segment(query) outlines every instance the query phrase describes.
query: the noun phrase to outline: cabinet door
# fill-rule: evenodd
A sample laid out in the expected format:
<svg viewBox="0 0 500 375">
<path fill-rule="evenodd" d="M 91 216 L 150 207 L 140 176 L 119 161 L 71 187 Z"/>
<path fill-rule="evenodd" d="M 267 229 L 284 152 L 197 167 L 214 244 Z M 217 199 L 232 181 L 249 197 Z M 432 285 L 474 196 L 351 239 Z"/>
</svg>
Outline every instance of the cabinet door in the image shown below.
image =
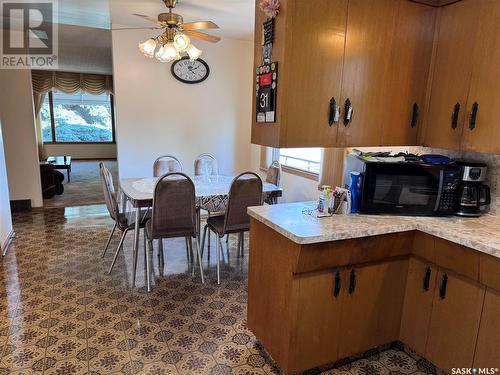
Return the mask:
<svg viewBox="0 0 500 375">
<path fill-rule="evenodd" d="M 439 9 L 440 23 L 437 35 L 437 43 L 432 82 L 429 109 L 426 117 L 422 143 L 427 146 L 455 149 L 460 148 L 460 140 L 466 115 L 466 108 L 467 96 L 469 91 L 473 60 L 471 56 L 476 38 L 479 10 L 476 0 L 465 0 Z M 456 121 L 452 121 L 453 116 Z"/>
<path fill-rule="evenodd" d="M 352 121 L 346 127 L 341 119 L 339 124 L 338 147 L 357 146 L 377 146 L 382 142 L 381 135 L 384 112 L 390 109 L 387 103 L 387 95 L 390 84 L 390 59 L 388 55 L 391 49 L 397 17 L 399 1 L 390 0 L 377 0 L 376 6 L 368 5 L 366 0 L 350 0 L 349 5 L 342 86 L 342 119 L 346 114 L 344 104 L 347 99 L 352 103 Z"/>
<path fill-rule="evenodd" d="M 451 372 L 451 368 L 467 368 L 472 366 L 485 292 L 485 288 L 476 282 L 445 271 L 439 271 L 429 329 L 429 334 L 426 351 L 426 358 L 438 367 L 447 373 Z"/>
<path fill-rule="evenodd" d="M 341 293 L 342 283 L 340 271 L 330 271 L 317 274 L 308 274 L 296 277 L 293 282 L 297 292 L 297 305 L 294 334 L 291 341 L 292 353 L 296 353 L 291 360 L 293 364 L 291 370 L 300 371 L 331 362 L 338 358 L 338 332 L 340 319 Z"/>
<path fill-rule="evenodd" d="M 336 143 L 337 128 L 338 124 L 329 125 L 330 100 L 334 99 L 339 106 L 340 103 L 345 36 L 347 17 L 347 0 L 315 0 L 313 5 L 306 0 L 289 1 L 288 13 L 291 18 L 291 25 L 287 26 L 291 37 L 286 56 L 288 67 L 286 85 L 287 102 L 286 123 L 286 147 L 304 147 L 311 146 L 334 147 Z"/>
<path fill-rule="evenodd" d="M 470 117 L 474 103 L 477 103 L 477 112 L 475 128 L 468 117 L 465 125 L 462 146 L 463 150 L 500 153 L 500 144 L 498 140 L 500 136 L 500 49 L 500 2 L 496 0 L 482 0 L 477 2 L 481 9 L 481 13 L 476 48 L 473 55 L 474 63 L 472 74 L 472 79 L 467 108 Z"/>
<path fill-rule="evenodd" d="M 500 318 L 500 293 L 492 289 L 486 291 L 480 326 L 474 362 L 474 367 L 498 368 L 500 364 Z"/>
<path fill-rule="evenodd" d="M 408 345 L 418 353 L 424 355 L 429 331 L 429 327 L 437 275 L 437 268 L 416 258 L 411 257 L 409 261 L 408 274 L 406 286 L 406 290 L 401 322 L 401 328 L 400 337 L 403 342 Z"/>
<path fill-rule="evenodd" d="M 340 326 L 337 337 L 339 341 L 339 358 L 362 352 L 373 347 L 399 339 L 400 323 L 406 283 L 408 260 L 404 259 L 365 266 L 344 272 L 344 285 Z"/>
<path fill-rule="evenodd" d="M 381 144 L 386 145 L 416 145 L 418 132 L 421 125 L 422 116 L 424 112 L 427 84 L 431 60 L 436 13 L 436 9 L 428 6 L 404 0 L 399 1 L 398 21 L 394 38 L 390 60 L 390 73 L 388 77 L 389 85 L 386 93 L 380 92 L 386 99 L 383 116 Z"/>
</svg>

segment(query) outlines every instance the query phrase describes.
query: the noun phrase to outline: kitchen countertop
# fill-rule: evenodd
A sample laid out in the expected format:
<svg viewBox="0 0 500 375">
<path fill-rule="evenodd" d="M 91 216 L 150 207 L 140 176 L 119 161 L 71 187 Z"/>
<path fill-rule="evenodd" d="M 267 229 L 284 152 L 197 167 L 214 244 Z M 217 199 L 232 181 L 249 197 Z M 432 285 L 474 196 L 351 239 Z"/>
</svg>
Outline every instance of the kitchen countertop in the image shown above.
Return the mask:
<svg viewBox="0 0 500 375">
<path fill-rule="evenodd" d="M 490 215 L 485 215 L 479 218 L 443 217 L 428 217 L 373 215 L 335 215 L 331 217 L 318 218 L 306 212 L 315 208 L 316 202 L 302 202 L 254 207 L 248 208 L 248 215 L 272 228 L 295 243 L 302 244 L 309 244 L 356 238 L 393 233 L 406 231 L 417 230 L 500 258 L 500 218 Z"/>
</svg>

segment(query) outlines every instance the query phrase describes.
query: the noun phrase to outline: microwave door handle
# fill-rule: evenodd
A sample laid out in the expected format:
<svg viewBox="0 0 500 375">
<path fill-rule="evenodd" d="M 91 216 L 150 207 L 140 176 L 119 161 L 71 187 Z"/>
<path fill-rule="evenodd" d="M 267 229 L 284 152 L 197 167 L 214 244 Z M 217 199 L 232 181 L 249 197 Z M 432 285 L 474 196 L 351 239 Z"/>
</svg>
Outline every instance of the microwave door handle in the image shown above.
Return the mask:
<svg viewBox="0 0 500 375">
<path fill-rule="evenodd" d="M 434 209 L 435 212 L 438 212 L 440 207 L 440 203 L 443 190 L 444 175 L 444 171 L 440 169 L 439 174 L 439 185 L 438 192 Z"/>
</svg>

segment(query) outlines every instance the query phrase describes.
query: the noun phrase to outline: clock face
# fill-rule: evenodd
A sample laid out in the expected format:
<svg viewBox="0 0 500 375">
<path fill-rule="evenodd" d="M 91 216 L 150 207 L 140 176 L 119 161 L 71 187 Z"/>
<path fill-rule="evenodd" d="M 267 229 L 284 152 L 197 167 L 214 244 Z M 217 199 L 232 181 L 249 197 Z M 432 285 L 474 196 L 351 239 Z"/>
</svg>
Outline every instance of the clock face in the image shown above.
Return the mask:
<svg viewBox="0 0 500 375">
<path fill-rule="evenodd" d="M 180 60 L 174 62 L 171 67 L 171 71 L 175 78 L 184 83 L 192 84 L 201 82 L 205 80 L 208 76 L 210 71 L 208 64 L 204 60 L 200 59 L 190 61 L 188 57 L 185 57 Z"/>
</svg>

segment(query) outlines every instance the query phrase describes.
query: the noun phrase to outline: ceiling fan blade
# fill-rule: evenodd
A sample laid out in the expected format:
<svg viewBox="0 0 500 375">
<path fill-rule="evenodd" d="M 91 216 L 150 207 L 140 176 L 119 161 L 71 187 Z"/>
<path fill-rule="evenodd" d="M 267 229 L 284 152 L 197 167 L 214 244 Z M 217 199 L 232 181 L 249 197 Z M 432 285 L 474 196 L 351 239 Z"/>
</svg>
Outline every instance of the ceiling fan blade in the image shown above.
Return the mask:
<svg viewBox="0 0 500 375">
<path fill-rule="evenodd" d="M 184 33 L 192 37 L 204 40 L 209 42 L 216 43 L 220 41 L 222 39 L 219 37 L 215 36 L 206 34 L 201 32 L 189 30 L 185 31 L 184 32 Z"/>
<path fill-rule="evenodd" d="M 195 22 L 185 23 L 180 26 L 185 30 L 189 30 L 210 29 L 218 29 L 219 27 L 218 25 L 211 21 L 197 21 L 199 22 Z"/>
<path fill-rule="evenodd" d="M 132 15 L 139 17 L 140 17 L 159 26 L 163 26 L 163 24 L 157 20 L 150 17 L 149 16 L 140 14 L 135 14 L 135 13 Z"/>
<path fill-rule="evenodd" d="M 120 28 L 114 28 L 110 29 L 113 31 L 124 30 L 160 30 L 164 28 L 160 27 L 156 27 L 150 26 L 152 27 L 138 27 Z"/>
</svg>

